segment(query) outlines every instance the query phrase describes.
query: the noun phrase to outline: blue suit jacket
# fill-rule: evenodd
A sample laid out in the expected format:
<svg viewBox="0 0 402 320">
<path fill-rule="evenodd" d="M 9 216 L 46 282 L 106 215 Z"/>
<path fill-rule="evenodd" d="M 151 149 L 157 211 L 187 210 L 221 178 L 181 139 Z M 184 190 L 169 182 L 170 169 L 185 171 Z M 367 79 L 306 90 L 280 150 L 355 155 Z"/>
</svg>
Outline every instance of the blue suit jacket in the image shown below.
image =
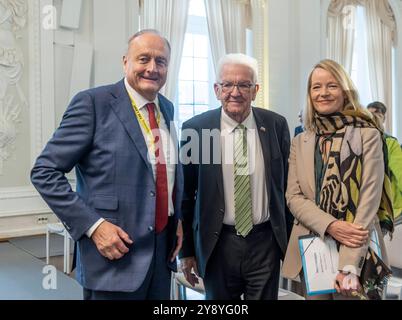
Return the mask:
<svg viewBox="0 0 402 320">
<path fill-rule="evenodd" d="M 92 89 L 78 93 L 73 99 L 67 109 L 60 125 L 37 160 L 31 173 L 32 182 L 49 206 L 59 218 L 77 243 L 77 280 L 86 288 L 94 290 L 115 291 L 136 291 L 144 280 L 153 257 L 155 236 L 154 232 L 155 218 L 155 194 L 156 188 L 151 166 L 147 158 L 148 150 L 142 132 L 131 105 L 123 80 L 116 84 Z M 128 233 L 134 244 L 129 247 L 130 251 L 122 259 L 110 261 L 99 253 L 93 241 L 87 237 L 84 233 L 101 217 L 119 226 Z M 175 218 L 170 220 L 168 227 L 170 251 L 175 247 L 177 219 L 181 218 L 180 207 L 182 196 L 183 177 L 180 165 L 176 165 L 175 190 Z M 173 119 L 173 104 L 159 94 L 160 109 L 168 125 Z M 74 167 L 76 168 L 77 182 L 77 191 L 73 191 L 65 176 Z M 177 142 L 174 126 L 170 133 Z M 167 262 L 174 271 L 177 264 Z"/>
</svg>

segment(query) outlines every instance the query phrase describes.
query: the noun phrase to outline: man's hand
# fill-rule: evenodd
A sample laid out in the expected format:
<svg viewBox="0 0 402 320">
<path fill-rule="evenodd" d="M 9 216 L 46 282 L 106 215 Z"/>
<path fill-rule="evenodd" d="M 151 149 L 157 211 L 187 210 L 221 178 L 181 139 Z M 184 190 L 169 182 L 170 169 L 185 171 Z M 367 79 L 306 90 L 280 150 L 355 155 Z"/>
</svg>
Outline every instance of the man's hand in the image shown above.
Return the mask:
<svg viewBox="0 0 402 320">
<path fill-rule="evenodd" d="M 330 235 L 339 242 L 344 245 L 351 248 L 358 248 L 366 244 L 370 233 L 361 226 L 353 224 L 348 222 L 338 220 L 331 223 L 328 227 L 326 231 Z"/>
<path fill-rule="evenodd" d="M 126 232 L 125 232 L 119 227 L 107 221 L 103 221 L 96 229 L 93 233 L 91 238 L 95 243 L 97 248 L 101 255 L 111 260 L 118 259 L 122 258 L 129 250 L 124 243 L 130 244 L 134 243 L 130 238 Z"/>
<path fill-rule="evenodd" d="M 195 257 L 187 257 L 181 259 L 181 268 L 186 279 L 193 287 L 200 282 L 198 279 L 199 275 L 198 271 Z"/>
<path fill-rule="evenodd" d="M 336 277 L 335 282 L 335 288 L 337 292 L 345 296 L 349 297 L 356 296 L 363 291 L 358 276 L 352 273 L 345 273 L 339 272 Z"/>
<path fill-rule="evenodd" d="M 183 234 L 182 221 L 178 219 L 178 223 L 176 232 L 177 242 L 176 247 L 173 253 L 172 254 L 170 261 L 173 262 L 178 254 L 182 246 L 183 238 Z"/>
</svg>

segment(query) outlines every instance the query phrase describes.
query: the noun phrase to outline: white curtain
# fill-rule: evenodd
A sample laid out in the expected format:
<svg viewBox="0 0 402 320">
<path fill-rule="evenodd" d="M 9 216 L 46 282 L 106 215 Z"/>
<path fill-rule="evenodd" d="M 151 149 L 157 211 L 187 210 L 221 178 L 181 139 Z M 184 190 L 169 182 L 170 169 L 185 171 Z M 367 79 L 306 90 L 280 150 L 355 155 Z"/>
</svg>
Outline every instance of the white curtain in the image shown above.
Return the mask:
<svg viewBox="0 0 402 320">
<path fill-rule="evenodd" d="M 346 71 L 350 74 L 352 70 L 352 63 L 354 46 L 356 6 L 364 0 L 332 0 L 328 10 L 327 29 L 327 57 L 336 61 L 344 67 Z"/>
<path fill-rule="evenodd" d="M 366 0 L 366 14 L 369 69 L 369 74 L 371 90 L 373 99 L 383 102 L 387 107 L 387 114 L 385 126 L 386 131 L 392 132 L 392 47 L 394 42 L 396 26 L 395 18 L 387 0 Z"/>
<path fill-rule="evenodd" d="M 189 0 L 140 0 L 141 12 L 141 29 L 156 29 L 169 40 L 171 47 L 172 54 L 169 66 L 168 78 L 165 87 L 160 91 L 169 99 L 174 101 L 176 97 L 177 83 L 183 48 L 184 38 L 186 32 L 188 12 Z"/>
<path fill-rule="evenodd" d="M 216 73 L 218 60 L 224 55 L 230 53 L 246 53 L 246 33 L 249 4 L 249 0 L 205 0 L 206 13 L 213 61 Z"/>
</svg>

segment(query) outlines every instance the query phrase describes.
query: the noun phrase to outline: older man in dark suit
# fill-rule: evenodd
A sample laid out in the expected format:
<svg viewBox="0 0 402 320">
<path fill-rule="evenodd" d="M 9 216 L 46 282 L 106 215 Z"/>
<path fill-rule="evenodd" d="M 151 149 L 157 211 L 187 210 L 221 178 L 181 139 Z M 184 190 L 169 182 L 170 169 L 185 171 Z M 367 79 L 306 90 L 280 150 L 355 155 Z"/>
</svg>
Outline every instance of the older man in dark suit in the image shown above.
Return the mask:
<svg viewBox="0 0 402 320">
<path fill-rule="evenodd" d="M 67 109 L 59 127 L 37 160 L 31 174 L 32 182 L 77 243 L 77 279 L 84 288 L 84 299 L 169 299 L 171 270 L 176 270 L 175 258 L 181 246 L 182 234 L 180 209 L 182 194 L 182 173 L 175 160 L 174 152 L 176 141 L 174 132 L 172 103 L 157 92 L 165 85 L 170 55 L 170 44 L 154 30 L 145 30 L 137 33 L 130 39 L 127 53 L 123 59 L 125 78 L 116 84 L 87 90 L 76 95 Z M 65 176 L 75 166 L 77 176 L 77 191 L 73 191 Z"/>
<path fill-rule="evenodd" d="M 283 117 L 273 112 L 251 106 L 259 87 L 257 83 L 257 62 L 253 58 L 240 54 L 232 54 L 224 57 L 219 64 L 217 82 L 214 87 L 217 98 L 221 101 L 222 107 L 196 116 L 183 124 L 181 153 L 184 172 L 183 225 L 184 233 L 183 246 L 180 254 L 183 271 L 188 281 L 193 285 L 198 281 L 197 275 L 204 279 L 207 299 L 239 299 L 242 295 L 246 299 L 277 299 L 280 267 L 280 260 L 286 251 L 288 236 L 292 218 L 285 205 L 285 196 L 290 138 L 287 122 Z"/>
</svg>

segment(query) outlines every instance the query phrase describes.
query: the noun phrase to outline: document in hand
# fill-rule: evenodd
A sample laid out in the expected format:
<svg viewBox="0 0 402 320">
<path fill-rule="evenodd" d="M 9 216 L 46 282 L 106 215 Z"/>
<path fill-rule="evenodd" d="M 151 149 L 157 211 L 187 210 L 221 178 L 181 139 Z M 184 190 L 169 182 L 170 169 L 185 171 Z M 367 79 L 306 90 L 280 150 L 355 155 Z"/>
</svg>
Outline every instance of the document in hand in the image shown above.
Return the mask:
<svg viewBox="0 0 402 320">
<path fill-rule="evenodd" d="M 380 259 L 382 259 L 381 249 L 379 241 L 378 234 L 376 230 L 377 229 L 373 229 L 371 233 L 370 240 L 370 246 Z"/>
<path fill-rule="evenodd" d="M 323 241 L 320 237 L 312 235 L 308 235 L 299 238 L 299 247 L 302 260 L 303 269 L 305 282 L 308 295 L 314 295 L 332 293 L 336 292 L 334 285 L 335 279 L 338 272 L 338 260 L 339 256 L 335 240 L 330 237 L 325 237 Z"/>
</svg>

